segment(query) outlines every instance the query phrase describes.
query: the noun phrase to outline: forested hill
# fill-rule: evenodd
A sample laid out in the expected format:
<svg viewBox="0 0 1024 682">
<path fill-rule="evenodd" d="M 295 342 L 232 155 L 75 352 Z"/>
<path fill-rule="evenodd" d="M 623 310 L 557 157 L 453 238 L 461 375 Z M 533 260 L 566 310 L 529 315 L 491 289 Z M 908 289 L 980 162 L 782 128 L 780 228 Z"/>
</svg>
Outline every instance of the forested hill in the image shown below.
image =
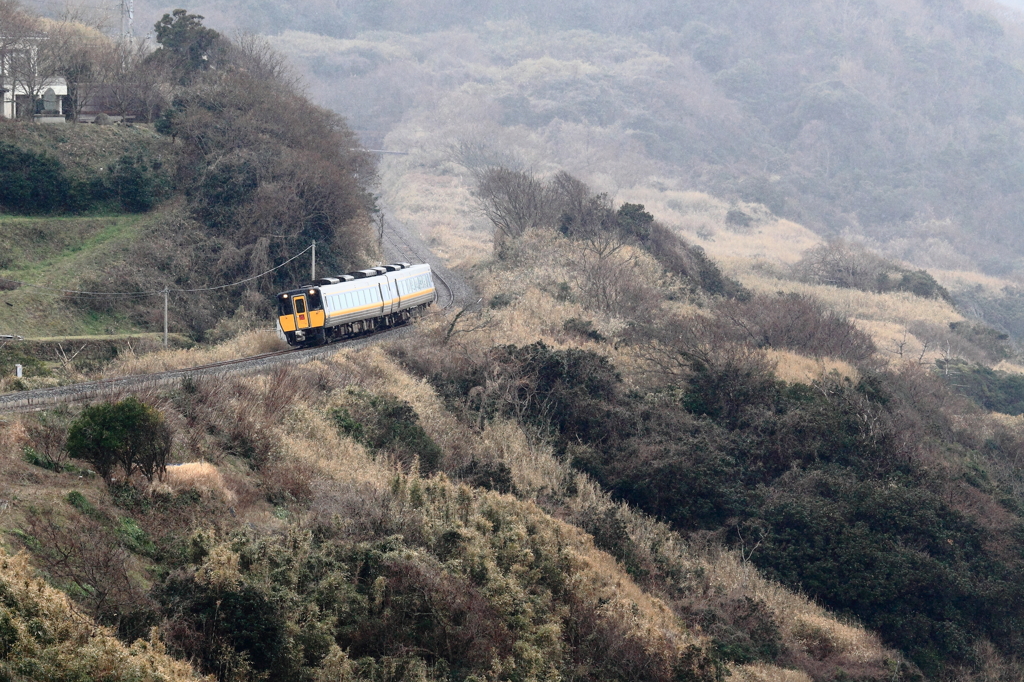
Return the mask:
<svg viewBox="0 0 1024 682">
<path fill-rule="evenodd" d="M 973 0 L 786 0 L 772 3 L 647 0 L 640 2 L 434 2 L 340 0 L 329 2 L 197 5 L 189 8 L 218 21 L 277 35 L 277 45 L 303 64 L 313 96 L 346 115 L 367 142 L 378 144 L 390 134 L 395 145 L 446 144 L 469 138 L 500 143 L 531 167 L 561 167 L 589 178 L 601 173 L 605 190 L 634 187 L 652 178 L 757 203 L 825 234 L 863 234 L 879 241 L 892 254 L 925 266 L 975 268 L 1006 275 L 1024 267 L 1024 189 L 1020 181 L 1024 123 L 1024 37 L 1019 14 L 1003 5 Z M 411 135 L 395 137 L 398 127 Z"/>
</svg>

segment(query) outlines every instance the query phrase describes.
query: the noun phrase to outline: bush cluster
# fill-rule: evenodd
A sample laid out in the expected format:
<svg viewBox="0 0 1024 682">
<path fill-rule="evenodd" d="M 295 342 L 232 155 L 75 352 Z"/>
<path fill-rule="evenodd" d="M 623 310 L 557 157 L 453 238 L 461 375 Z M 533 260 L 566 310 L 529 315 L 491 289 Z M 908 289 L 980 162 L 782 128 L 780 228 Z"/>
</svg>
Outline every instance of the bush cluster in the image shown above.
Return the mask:
<svg viewBox="0 0 1024 682">
<path fill-rule="evenodd" d="M 871 252 L 862 246 L 840 240 L 836 240 L 809 249 L 793 267 L 794 273 L 800 279 L 814 283 L 881 293 L 895 291 L 905 291 L 923 298 L 938 298 L 952 303 L 952 296 L 926 270 L 911 270 Z"/>
<path fill-rule="evenodd" d="M 584 536 L 526 504 L 445 481 L 396 476 L 383 496 L 357 502 L 368 491 L 352 489 L 319 511 L 313 528 L 274 538 L 241 532 L 219 540 L 210 535 L 198 536 L 190 560 L 169 575 L 157 590 L 171 647 L 222 681 L 262 676 L 292 680 L 439 680 L 571 678 L 584 679 L 714 680 L 717 670 L 707 651 L 631 625 L 655 617 L 658 608 L 649 598 L 634 595 L 631 603 L 607 588 L 600 568 L 580 560 Z M 352 518 L 339 518 L 334 505 L 362 504 Z M 372 530 L 359 524 L 363 511 L 377 517 Z M 380 503 L 393 511 L 383 517 L 367 506 Z"/>
<path fill-rule="evenodd" d="M 541 344 L 498 347 L 474 360 L 433 368 L 431 381 L 455 409 L 474 422 L 501 414 L 550 433 L 558 450 L 623 500 L 687 532 L 719 532 L 767 574 L 880 632 L 887 642 L 905 652 L 928 676 L 971 662 L 974 644 L 984 637 L 1007 653 L 1022 645 L 1016 625 L 1024 616 L 1014 605 L 1024 598 L 1024 562 L 1017 558 L 1024 545 L 1013 530 L 996 530 L 951 499 L 947 488 L 959 483 L 934 478 L 928 463 L 944 448 L 977 448 L 977 444 L 960 439 L 942 407 L 950 398 L 938 380 L 913 369 L 896 372 L 863 369 L 858 382 L 832 375 L 810 385 L 780 382 L 749 340 L 729 341 L 727 328 L 687 342 L 682 324 L 661 339 L 662 348 L 675 339 L 674 361 L 680 371 L 668 385 L 662 380 L 640 394 L 625 391 L 608 359 L 590 351 L 552 349 Z M 782 659 L 769 634 L 737 639 L 720 627 L 722 655 L 734 661 Z M 801 298 L 771 297 L 753 303 L 746 313 L 767 327 L 773 303 L 784 317 L 792 310 L 815 317 L 824 311 Z M 595 538 L 629 565 L 629 544 L 606 523 L 594 525 Z M 774 343 L 807 352 L 818 343 L 811 324 L 808 339 Z M 848 358 L 863 359 L 871 346 L 854 344 Z M 992 489 L 990 480 L 975 478 L 981 494 Z M 821 315 L 824 330 L 842 321 Z M 487 385 L 483 396 L 469 389 Z"/>
<path fill-rule="evenodd" d="M 581 273 L 585 298 L 616 314 L 629 307 L 604 301 L 615 296 L 606 292 L 608 281 L 630 276 L 616 272 L 617 256 L 625 244 L 637 246 L 649 252 L 665 270 L 689 282 L 692 288 L 716 295 L 744 298 L 750 294 L 738 282 L 725 276 L 700 247 L 688 244 L 672 230 L 657 222 L 642 204 L 624 203 L 615 210 L 607 194 L 594 194 L 586 184 L 562 170 L 546 183 L 525 172 L 498 166 L 476 170 L 477 178 L 476 194 L 495 229 L 495 248 L 499 258 L 509 259 L 517 252 L 519 239 L 530 229 L 553 229 L 580 245 L 582 260 L 575 265 Z"/>
<path fill-rule="evenodd" d="M 17 214 L 82 213 L 97 210 L 116 210 L 132 213 L 141 213 L 152 209 L 159 200 L 167 195 L 169 188 L 169 178 L 159 162 L 147 158 L 144 154 L 124 155 L 103 173 L 84 178 L 71 177 L 62 162 L 48 155 L 23 149 L 7 143 L 0 143 L 0 155 L 5 161 L 0 171 L 0 210 Z"/>
<path fill-rule="evenodd" d="M 66 447 L 71 457 L 89 462 L 104 480 L 110 481 L 115 470 L 119 467 L 124 477 L 129 479 L 136 471 L 150 481 L 163 473 L 171 446 L 171 433 L 159 411 L 134 397 L 130 397 L 116 403 L 103 403 L 87 407 L 69 427 Z"/>
<path fill-rule="evenodd" d="M 340 407 L 333 409 L 332 416 L 341 433 L 352 437 L 373 450 L 391 454 L 407 467 L 412 465 L 414 458 L 422 472 L 431 473 L 438 470 L 443 454 L 440 448 L 419 425 L 419 416 L 408 402 L 386 395 L 370 395 L 352 391 L 353 407 L 357 412 L 361 421 L 355 420 L 347 408 Z"/>
</svg>

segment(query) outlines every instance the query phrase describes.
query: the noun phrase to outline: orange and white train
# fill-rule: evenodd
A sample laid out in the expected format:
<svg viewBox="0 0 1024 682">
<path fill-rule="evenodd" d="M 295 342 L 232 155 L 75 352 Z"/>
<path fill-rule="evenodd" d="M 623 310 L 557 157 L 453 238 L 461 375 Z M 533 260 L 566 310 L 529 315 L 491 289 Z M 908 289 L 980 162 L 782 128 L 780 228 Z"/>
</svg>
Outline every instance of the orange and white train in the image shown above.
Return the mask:
<svg viewBox="0 0 1024 682">
<path fill-rule="evenodd" d="M 278 329 L 291 346 L 317 345 L 403 323 L 430 306 L 437 297 L 429 264 L 394 263 L 349 273 L 345 275 L 320 279 L 312 285 L 278 294 Z"/>
</svg>

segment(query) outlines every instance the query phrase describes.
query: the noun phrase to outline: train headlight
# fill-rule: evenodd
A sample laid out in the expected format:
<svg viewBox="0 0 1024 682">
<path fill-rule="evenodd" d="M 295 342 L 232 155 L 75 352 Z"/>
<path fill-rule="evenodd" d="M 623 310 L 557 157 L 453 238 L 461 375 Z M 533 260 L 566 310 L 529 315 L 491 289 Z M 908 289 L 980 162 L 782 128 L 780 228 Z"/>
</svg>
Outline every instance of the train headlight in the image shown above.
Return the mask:
<svg viewBox="0 0 1024 682">
<path fill-rule="evenodd" d="M 308 293 L 310 294 L 308 295 L 313 295 L 315 294 L 315 290 L 314 289 L 310 289 Z"/>
</svg>

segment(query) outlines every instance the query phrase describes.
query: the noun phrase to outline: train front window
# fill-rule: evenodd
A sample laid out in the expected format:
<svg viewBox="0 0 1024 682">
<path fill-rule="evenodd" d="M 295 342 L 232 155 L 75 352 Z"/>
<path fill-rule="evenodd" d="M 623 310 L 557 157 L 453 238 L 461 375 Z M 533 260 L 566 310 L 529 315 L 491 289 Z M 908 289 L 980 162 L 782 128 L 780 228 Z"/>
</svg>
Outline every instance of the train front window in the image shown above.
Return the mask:
<svg viewBox="0 0 1024 682">
<path fill-rule="evenodd" d="M 291 297 L 285 296 L 280 296 L 279 299 L 279 315 L 284 316 L 293 314 L 292 301 Z"/>
<path fill-rule="evenodd" d="M 305 301 L 301 298 L 297 298 L 295 301 L 295 312 L 298 314 L 304 314 L 306 311 Z"/>
</svg>

